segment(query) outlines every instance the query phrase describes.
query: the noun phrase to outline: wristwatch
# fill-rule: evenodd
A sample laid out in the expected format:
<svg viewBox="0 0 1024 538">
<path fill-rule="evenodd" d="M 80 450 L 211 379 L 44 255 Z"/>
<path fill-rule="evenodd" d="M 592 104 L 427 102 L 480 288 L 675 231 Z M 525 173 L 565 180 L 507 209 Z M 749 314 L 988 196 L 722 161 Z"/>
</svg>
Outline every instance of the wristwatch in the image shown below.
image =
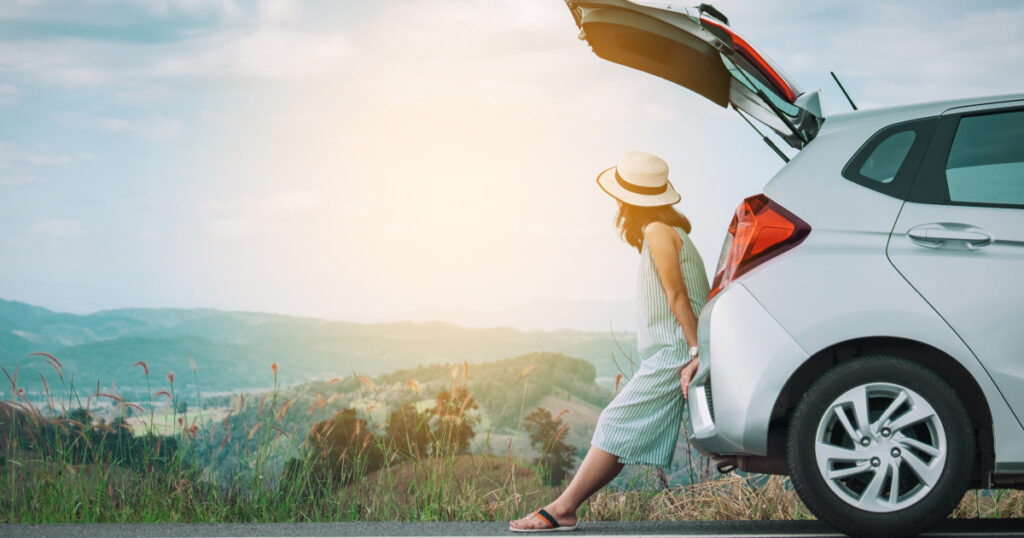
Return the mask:
<svg viewBox="0 0 1024 538">
<path fill-rule="evenodd" d="M 690 346 L 688 352 L 689 350 L 689 356 L 690 360 L 691 360 L 695 359 L 698 355 L 698 347 L 696 346 Z"/>
</svg>

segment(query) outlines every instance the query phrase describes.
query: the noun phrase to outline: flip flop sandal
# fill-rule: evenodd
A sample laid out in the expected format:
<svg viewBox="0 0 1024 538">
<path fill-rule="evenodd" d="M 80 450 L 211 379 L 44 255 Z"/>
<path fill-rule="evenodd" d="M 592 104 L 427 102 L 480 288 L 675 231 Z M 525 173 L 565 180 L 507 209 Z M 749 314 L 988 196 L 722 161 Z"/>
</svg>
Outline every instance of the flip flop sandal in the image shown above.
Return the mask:
<svg viewBox="0 0 1024 538">
<path fill-rule="evenodd" d="M 578 523 L 570 526 L 559 524 L 556 519 L 542 508 L 530 515 L 543 519 L 550 527 L 544 528 L 523 529 L 510 526 L 509 530 L 512 532 L 527 533 L 562 532 L 577 530 Z"/>
</svg>

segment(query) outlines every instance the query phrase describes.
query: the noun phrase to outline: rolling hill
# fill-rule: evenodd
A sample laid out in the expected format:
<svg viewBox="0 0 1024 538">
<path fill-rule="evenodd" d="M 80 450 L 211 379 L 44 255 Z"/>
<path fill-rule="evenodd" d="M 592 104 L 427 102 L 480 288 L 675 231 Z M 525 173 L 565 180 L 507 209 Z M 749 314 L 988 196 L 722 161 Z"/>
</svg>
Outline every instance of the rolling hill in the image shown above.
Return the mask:
<svg viewBox="0 0 1024 538">
<path fill-rule="evenodd" d="M 193 390 L 195 382 L 202 392 L 227 392 L 265 388 L 271 386 L 270 363 L 280 364 L 280 384 L 288 385 L 349 374 L 375 375 L 421 365 L 458 362 L 479 363 L 534 352 L 550 352 L 583 358 L 595 367 L 597 377 L 611 377 L 620 371 L 616 362 L 629 373 L 628 356 L 635 356 L 635 336 L 627 333 L 618 334 L 571 331 L 521 331 L 511 328 L 466 328 L 440 322 L 363 324 L 248 312 L 232 312 L 207 309 L 116 309 L 83 315 L 55 312 L 33 305 L 0 299 L 0 364 L 12 372 L 19 368 L 19 384 L 36 396 L 42 390 L 38 374 L 46 375 L 52 386 L 56 384 L 54 372 L 41 361 L 27 355 L 38 350 L 54 354 L 63 362 L 65 378 L 74 380 L 76 386 L 95 387 L 98 381 L 104 388 L 114 382 L 121 394 L 137 398 L 147 392 L 143 369 L 131 367 L 139 360 L 148 363 L 155 392 L 166 385 L 166 374 L 174 372 L 179 389 Z M 198 369 L 193 377 L 188 357 L 193 356 Z"/>
</svg>

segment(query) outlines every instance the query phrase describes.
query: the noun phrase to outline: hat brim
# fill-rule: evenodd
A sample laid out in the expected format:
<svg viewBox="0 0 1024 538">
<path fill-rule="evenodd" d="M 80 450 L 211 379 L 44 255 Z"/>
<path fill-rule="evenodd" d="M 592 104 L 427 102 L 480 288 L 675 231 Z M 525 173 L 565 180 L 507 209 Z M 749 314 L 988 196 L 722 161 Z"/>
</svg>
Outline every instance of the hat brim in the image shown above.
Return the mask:
<svg viewBox="0 0 1024 538">
<path fill-rule="evenodd" d="M 629 191 L 622 187 L 615 178 L 616 167 L 612 166 L 597 176 L 597 183 L 606 193 L 620 201 L 627 204 L 644 207 L 653 207 L 677 204 L 682 198 L 674 188 L 670 181 L 667 182 L 667 188 L 665 192 L 654 195 L 641 194 Z"/>
</svg>

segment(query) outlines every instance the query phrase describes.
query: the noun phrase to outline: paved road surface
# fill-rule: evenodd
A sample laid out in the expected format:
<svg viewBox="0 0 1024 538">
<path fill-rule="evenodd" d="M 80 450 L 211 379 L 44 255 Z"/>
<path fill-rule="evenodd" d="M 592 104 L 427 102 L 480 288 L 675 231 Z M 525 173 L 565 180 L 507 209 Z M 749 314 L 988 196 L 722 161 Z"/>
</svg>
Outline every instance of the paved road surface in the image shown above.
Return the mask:
<svg viewBox="0 0 1024 538">
<path fill-rule="evenodd" d="M 0 537 L 100 537 L 109 538 L 132 537 L 212 537 L 381 536 L 511 536 L 506 523 L 285 523 L 281 524 L 94 524 L 0 525 Z M 635 523 L 601 522 L 584 523 L 578 532 L 557 534 L 567 538 L 581 536 L 688 536 L 742 538 L 767 537 L 788 538 L 841 537 L 825 525 L 815 521 L 744 521 L 740 522 L 653 522 Z M 1002 519 L 998 520 L 948 520 L 922 536 L 979 538 L 983 537 L 1024 538 L 1024 519 Z"/>
</svg>

